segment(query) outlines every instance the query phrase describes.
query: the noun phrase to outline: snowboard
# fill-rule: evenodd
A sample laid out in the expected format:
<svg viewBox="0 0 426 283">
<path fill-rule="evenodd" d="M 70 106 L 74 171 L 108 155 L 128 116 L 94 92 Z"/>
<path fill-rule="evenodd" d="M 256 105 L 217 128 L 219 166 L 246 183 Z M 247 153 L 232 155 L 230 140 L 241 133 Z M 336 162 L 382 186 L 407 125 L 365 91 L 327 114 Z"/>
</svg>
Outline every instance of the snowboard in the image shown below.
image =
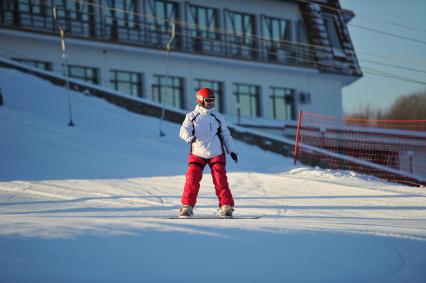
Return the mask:
<svg viewBox="0 0 426 283">
<path fill-rule="evenodd" d="M 215 219 L 221 220 L 244 219 L 259 219 L 263 217 L 263 215 L 236 215 L 231 217 L 223 218 L 219 216 L 213 215 L 194 215 L 196 216 L 188 217 L 170 216 L 166 217 L 162 217 L 162 218 L 167 219 L 174 219 L 185 220 L 204 219 Z"/>
</svg>

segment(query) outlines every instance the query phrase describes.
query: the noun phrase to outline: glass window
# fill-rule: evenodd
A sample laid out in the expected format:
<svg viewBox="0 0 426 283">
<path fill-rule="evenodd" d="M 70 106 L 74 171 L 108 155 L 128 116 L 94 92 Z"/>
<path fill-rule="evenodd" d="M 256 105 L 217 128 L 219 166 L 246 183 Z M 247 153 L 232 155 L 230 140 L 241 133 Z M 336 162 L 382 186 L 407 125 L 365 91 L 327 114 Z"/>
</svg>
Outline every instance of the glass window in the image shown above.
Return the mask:
<svg viewBox="0 0 426 283">
<path fill-rule="evenodd" d="M 95 7 L 86 1 L 72 1 L 60 0 L 56 2 L 58 25 L 69 33 L 87 36 L 95 36 L 94 15 Z"/>
<path fill-rule="evenodd" d="M 262 42 L 264 47 L 266 51 L 267 59 L 275 61 L 276 60 L 284 60 L 293 59 L 292 49 L 291 39 L 291 25 L 289 20 L 277 18 L 262 16 L 262 27 L 263 37 Z"/>
<path fill-rule="evenodd" d="M 132 39 L 132 35 L 131 31 L 137 30 L 140 26 L 140 20 L 138 5 L 138 0 L 101 0 L 102 5 L 103 9 L 102 8 L 103 23 L 105 23 L 105 36 L 109 39 L 115 40 L 120 39 Z"/>
<path fill-rule="evenodd" d="M 19 2 L 19 11 L 23 12 L 27 12 L 32 14 L 33 15 L 45 15 L 47 3 L 45 1 L 39 0 L 22 0 L 20 1 Z"/>
<path fill-rule="evenodd" d="M 123 71 L 115 70 L 110 70 L 110 84 L 111 88 L 121 92 L 126 93 L 132 96 L 136 96 L 143 97 L 143 74 L 134 72 Z"/>
<path fill-rule="evenodd" d="M 178 4 L 174 2 L 163 0 L 156 0 L 155 3 L 155 22 L 156 26 L 160 28 L 160 31 L 170 34 L 170 33 L 172 29 L 172 22 L 177 19 L 178 12 L 177 10 Z"/>
<path fill-rule="evenodd" d="M 220 33 L 216 32 L 219 27 L 219 11 L 213 8 L 203 7 L 189 4 L 188 13 L 188 32 L 191 36 L 192 46 L 195 50 L 209 50 L 213 51 L 214 49 L 215 40 L 220 40 Z"/>
<path fill-rule="evenodd" d="M 90 67 L 79 66 L 75 65 L 68 65 L 68 71 L 69 77 L 75 78 L 78 79 L 95 84 L 99 83 L 98 82 L 98 69 Z"/>
<path fill-rule="evenodd" d="M 184 92 L 183 87 L 184 79 L 182 78 L 169 76 L 159 75 L 154 75 L 155 80 L 156 84 L 152 85 L 153 100 L 163 104 L 179 108 L 183 108 L 184 102 L 183 97 L 184 99 Z"/>
<path fill-rule="evenodd" d="M 0 13 L 6 12 L 7 7 L 8 9 L 11 17 L 14 24 L 16 24 L 20 27 L 29 27 L 39 29 L 49 29 L 52 27 L 49 15 L 50 11 L 50 3 L 42 0 L 21 0 L 19 1 L 1 1 L 3 2 L 0 6 Z"/>
<path fill-rule="evenodd" d="M 84 78 L 85 76 L 85 69 L 86 68 L 82 67 L 72 66 L 74 67 L 70 67 L 69 74 L 71 77 L 75 77 Z"/>
<path fill-rule="evenodd" d="M 262 19 L 262 23 L 263 43 L 267 53 L 268 59 L 285 59 L 283 51 L 291 51 L 291 29 L 290 20 L 268 17 L 264 16 Z"/>
<path fill-rule="evenodd" d="M 255 26 L 255 15 L 248 14 L 226 10 L 225 13 L 225 22 L 227 31 L 226 38 L 227 43 L 227 47 L 231 55 L 236 55 L 250 57 L 255 57 L 257 53 L 255 35 L 256 37 Z"/>
<path fill-rule="evenodd" d="M 260 107 L 259 103 L 260 91 L 260 87 L 255 85 L 239 84 L 234 84 L 234 92 L 235 102 L 240 111 L 240 115 L 244 116 L 255 117 L 260 116 Z M 238 111 L 235 112 L 238 114 Z"/>
<path fill-rule="evenodd" d="M 338 30 L 336 24 L 336 19 L 332 16 L 325 16 L 324 19 L 328 35 L 331 45 L 334 48 L 340 50 L 342 49 L 342 45 L 338 34 Z"/>
<path fill-rule="evenodd" d="M 144 30 L 146 33 L 145 38 L 149 44 L 157 46 L 161 46 L 161 48 L 164 48 L 169 40 L 173 26 L 172 23 L 175 22 L 179 22 L 179 3 L 174 2 L 165 0 L 144 0 L 144 13 L 145 17 L 143 17 L 144 26 Z M 179 25 L 176 25 L 176 32 L 175 39 L 172 43 L 173 47 L 179 46 L 181 41 L 181 33 L 179 30 Z"/>
<path fill-rule="evenodd" d="M 20 63 L 34 67 L 46 70 L 52 70 L 52 66 L 51 63 L 43 61 L 33 60 L 17 58 L 12 58 L 12 60 L 13 60 Z"/>
<path fill-rule="evenodd" d="M 208 88 L 212 89 L 215 93 L 216 99 L 215 105 L 216 109 L 220 112 L 223 112 L 223 103 L 224 99 L 223 92 L 223 83 L 218 81 L 204 80 L 200 79 L 196 79 L 195 81 L 196 83 L 196 87 L 195 92 L 199 90 L 201 88 Z"/>
<path fill-rule="evenodd" d="M 288 42 L 292 40 L 291 35 L 291 31 L 290 20 L 268 17 L 264 16 L 262 22 L 263 38 L 268 41 L 270 47 L 276 49 L 281 48 L 285 49 L 285 48 L 290 43 Z"/>
<path fill-rule="evenodd" d="M 304 43 L 309 43 L 307 31 L 304 22 L 301 20 L 297 22 L 297 34 L 296 32 L 297 38 L 296 36 L 297 42 Z"/>
<path fill-rule="evenodd" d="M 302 44 L 297 44 L 293 50 L 293 53 L 294 59 L 299 60 L 299 63 L 306 64 L 310 63 L 313 60 L 312 56 L 313 52 L 309 46 L 309 42 L 307 30 L 303 20 L 301 20 L 297 22 L 296 29 L 296 38 L 297 42 Z"/>
<path fill-rule="evenodd" d="M 295 90 L 287 88 L 271 87 L 271 95 L 273 114 L 273 119 L 295 120 Z"/>
</svg>

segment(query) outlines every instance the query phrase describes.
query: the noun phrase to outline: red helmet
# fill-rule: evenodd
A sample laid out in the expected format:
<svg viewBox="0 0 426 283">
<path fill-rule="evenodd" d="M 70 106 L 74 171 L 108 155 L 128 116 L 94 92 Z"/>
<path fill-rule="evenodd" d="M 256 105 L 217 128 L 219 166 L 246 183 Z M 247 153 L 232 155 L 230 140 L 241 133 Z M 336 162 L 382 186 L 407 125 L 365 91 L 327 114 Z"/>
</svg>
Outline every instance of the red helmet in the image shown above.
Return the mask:
<svg viewBox="0 0 426 283">
<path fill-rule="evenodd" d="M 214 100 L 215 99 L 215 95 L 213 90 L 209 88 L 202 88 L 198 90 L 196 94 L 197 104 L 204 106 L 204 99 L 209 98 Z"/>
</svg>

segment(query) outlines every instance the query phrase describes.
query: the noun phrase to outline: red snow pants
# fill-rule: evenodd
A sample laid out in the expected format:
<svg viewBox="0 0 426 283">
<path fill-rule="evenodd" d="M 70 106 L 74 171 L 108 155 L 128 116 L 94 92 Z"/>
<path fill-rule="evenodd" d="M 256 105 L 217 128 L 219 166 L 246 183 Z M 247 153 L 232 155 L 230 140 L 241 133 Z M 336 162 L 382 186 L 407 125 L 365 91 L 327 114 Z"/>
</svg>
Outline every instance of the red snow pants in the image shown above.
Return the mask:
<svg viewBox="0 0 426 283">
<path fill-rule="evenodd" d="M 234 206 L 234 201 L 228 184 L 225 167 L 226 163 L 226 158 L 225 154 L 208 159 L 206 159 L 196 156 L 191 153 L 188 159 L 188 170 L 186 174 L 186 180 L 183 195 L 181 201 L 183 205 L 189 205 L 194 207 L 196 203 L 197 197 L 200 187 L 200 183 L 205 165 L 207 164 L 211 167 L 211 172 L 217 196 L 219 200 L 219 206 L 226 205 Z"/>
</svg>

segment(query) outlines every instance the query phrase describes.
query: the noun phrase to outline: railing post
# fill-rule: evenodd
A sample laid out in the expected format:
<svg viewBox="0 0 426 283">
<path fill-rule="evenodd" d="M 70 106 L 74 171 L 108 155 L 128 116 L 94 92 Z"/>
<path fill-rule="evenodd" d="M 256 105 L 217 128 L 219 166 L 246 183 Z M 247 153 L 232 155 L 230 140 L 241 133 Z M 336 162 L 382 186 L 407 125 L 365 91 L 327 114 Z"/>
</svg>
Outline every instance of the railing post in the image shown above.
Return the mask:
<svg viewBox="0 0 426 283">
<path fill-rule="evenodd" d="M 410 174 L 413 174 L 413 151 L 410 150 L 409 153 L 409 164 Z"/>
<path fill-rule="evenodd" d="M 0 87 L 0 107 L 3 106 L 3 101 L 2 90 Z"/>
<path fill-rule="evenodd" d="M 296 161 L 298 156 L 298 147 L 299 141 L 300 127 L 302 118 L 302 114 L 303 114 L 301 110 L 300 109 L 298 117 L 298 121 L 296 133 L 296 138 L 294 150 L 294 165 L 296 165 Z"/>
</svg>

